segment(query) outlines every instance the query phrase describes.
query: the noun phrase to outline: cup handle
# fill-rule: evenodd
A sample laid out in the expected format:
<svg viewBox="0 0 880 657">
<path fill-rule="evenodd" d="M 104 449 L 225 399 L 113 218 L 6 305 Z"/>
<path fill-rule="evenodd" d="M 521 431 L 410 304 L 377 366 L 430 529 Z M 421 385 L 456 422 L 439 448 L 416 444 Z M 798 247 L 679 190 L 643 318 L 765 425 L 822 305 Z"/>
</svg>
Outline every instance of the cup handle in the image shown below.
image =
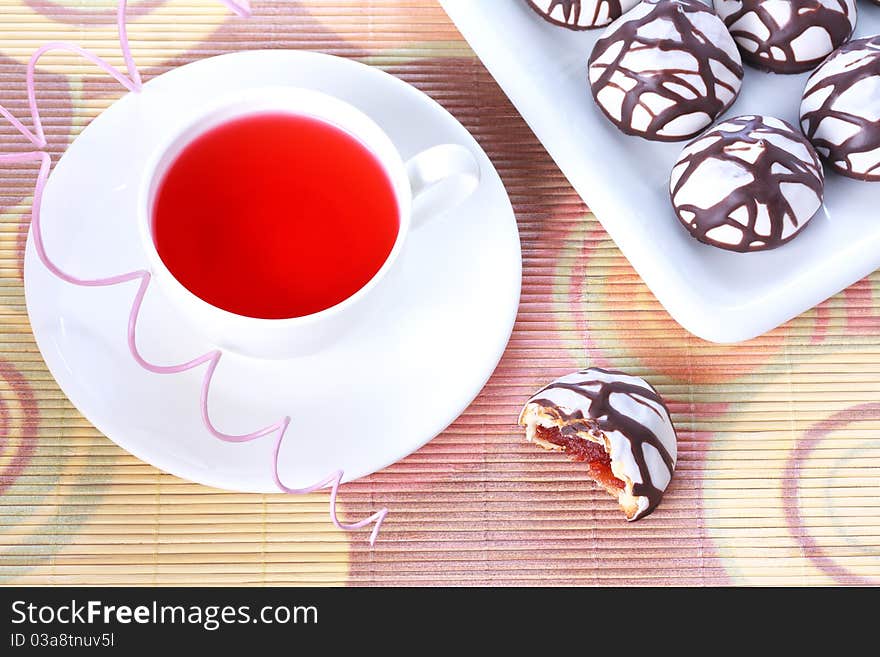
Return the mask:
<svg viewBox="0 0 880 657">
<path fill-rule="evenodd" d="M 412 226 L 416 228 L 437 216 L 454 209 L 470 197 L 479 185 L 481 174 L 479 164 L 470 150 L 457 144 L 442 144 L 427 149 L 409 159 L 405 165 L 412 191 L 413 202 L 412 217 Z"/>
</svg>

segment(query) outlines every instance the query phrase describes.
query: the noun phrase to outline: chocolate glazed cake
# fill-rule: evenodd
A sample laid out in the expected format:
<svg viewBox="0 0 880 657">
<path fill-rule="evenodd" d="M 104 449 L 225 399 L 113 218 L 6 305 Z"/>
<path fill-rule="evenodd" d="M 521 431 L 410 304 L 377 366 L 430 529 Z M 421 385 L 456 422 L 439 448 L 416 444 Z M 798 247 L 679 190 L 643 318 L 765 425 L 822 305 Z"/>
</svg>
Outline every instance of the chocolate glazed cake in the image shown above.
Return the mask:
<svg viewBox="0 0 880 657">
<path fill-rule="evenodd" d="M 673 169 L 670 182 L 671 199 L 678 218 L 694 237 L 703 242 L 729 250 L 743 252 L 777 248 L 797 235 L 821 207 L 824 188 L 824 175 L 818 155 L 807 140 L 788 123 L 772 117 L 744 116 L 725 121 L 699 137 L 684 149 Z"/>
<path fill-rule="evenodd" d="M 851 42 L 837 51 L 820 66 L 808 80 L 800 109 L 800 120 L 803 131 L 833 170 L 845 176 L 864 181 L 880 181 L 880 35 Z"/>
<path fill-rule="evenodd" d="M 851 37 L 857 21 L 857 11 L 855 0 L 715 0 L 715 8 L 739 46 L 744 60 L 756 68 L 778 73 L 791 74 L 804 72 L 815 68 L 835 49 L 847 42 Z"/>
<path fill-rule="evenodd" d="M 676 433 L 667 408 L 656 390 L 641 378 L 614 371 L 591 368 L 560 377 L 530 397 L 520 415 L 519 422 L 526 430 L 527 440 L 550 450 L 565 452 L 572 460 L 586 464 L 587 474 L 618 501 L 628 521 L 633 521 L 648 515 L 657 507 L 672 478 L 677 456 Z"/>
<path fill-rule="evenodd" d="M 597 42 L 589 60 L 589 79 L 593 96 L 604 115 L 624 133 L 658 141 L 676 141 L 692 137 L 704 129 L 732 104 L 741 89 L 743 74 L 740 55 L 735 43 L 721 20 L 698 0 L 645 0 L 612 24 Z"/>
<path fill-rule="evenodd" d="M 554 24 L 576 30 L 584 30 L 604 26 L 617 18 L 637 4 L 640 0 L 525 0 L 533 10 L 546 20 Z"/>
</svg>

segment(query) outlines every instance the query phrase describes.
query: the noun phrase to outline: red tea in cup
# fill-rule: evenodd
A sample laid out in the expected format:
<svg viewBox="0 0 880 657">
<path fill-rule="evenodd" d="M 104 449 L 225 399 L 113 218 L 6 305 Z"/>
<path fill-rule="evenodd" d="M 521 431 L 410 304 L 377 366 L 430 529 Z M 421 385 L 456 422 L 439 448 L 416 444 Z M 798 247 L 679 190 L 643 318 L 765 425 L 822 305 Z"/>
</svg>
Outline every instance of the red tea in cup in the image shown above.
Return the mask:
<svg viewBox="0 0 880 657">
<path fill-rule="evenodd" d="M 281 319 L 305 316 L 337 305 L 364 287 L 386 262 L 401 228 L 395 191 L 381 163 L 358 139 L 330 123 L 309 116 L 269 111 L 236 118 L 202 133 L 186 145 L 169 166 L 156 191 L 152 212 L 152 229 L 157 252 L 172 275 L 192 293 L 212 305 L 235 314 L 264 319 Z"/>
</svg>

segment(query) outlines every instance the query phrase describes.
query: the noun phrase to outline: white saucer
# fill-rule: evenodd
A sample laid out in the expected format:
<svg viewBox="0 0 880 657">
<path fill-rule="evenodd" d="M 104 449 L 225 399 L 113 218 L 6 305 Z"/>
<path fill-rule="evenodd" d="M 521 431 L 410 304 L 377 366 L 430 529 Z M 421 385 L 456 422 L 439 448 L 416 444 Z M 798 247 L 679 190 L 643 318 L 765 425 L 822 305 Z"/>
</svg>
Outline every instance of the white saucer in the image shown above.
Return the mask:
<svg viewBox="0 0 880 657">
<path fill-rule="evenodd" d="M 148 82 L 141 95 L 128 94 L 91 123 L 58 163 L 45 192 L 43 223 L 47 250 L 61 267 L 81 277 L 107 276 L 147 266 L 136 235 L 135 194 L 147 155 L 181 113 L 233 90 L 279 84 L 314 88 L 337 96 L 366 111 L 389 135 L 406 158 L 436 143 L 458 143 L 471 149 L 481 162 L 482 182 L 473 196 L 460 208 L 413 232 L 397 276 L 380 291 L 375 315 L 330 348 L 308 357 L 272 363 L 226 354 L 215 373 L 209 405 L 214 424 L 224 432 L 250 432 L 289 414 L 292 418 L 279 461 L 280 478 L 291 487 L 307 486 L 341 468 L 346 481 L 365 476 L 413 452 L 449 425 L 478 394 L 499 361 L 511 333 L 518 306 L 521 280 L 520 242 L 514 216 L 500 177 L 478 144 L 452 116 L 427 96 L 390 75 L 349 60 L 300 51 L 250 51 L 207 59 L 175 69 Z M 151 375 L 136 364 L 126 348 L 126 322 L 137 283 L 102 289 L 74 287 L 55 278 L 40 264 L 30 238 L 25 259 L 25 288 L 30 319 L 41 353 L 60 386 L 83 415 L 118 445 L 152 465 L 186 479 L 226 489 L 260 492 L 276 491 L 272 478 L 272 437 L 245 444 L 226 444 L 209 435 L 200 421 L 198 400 L 203 368 L 176 375 Z M 138 326 L 139 346 L 146 359 L 161 364 L 177 363 L 212 348 L 173 314 L 157 286 L 150 286 Z"/>
</svg>

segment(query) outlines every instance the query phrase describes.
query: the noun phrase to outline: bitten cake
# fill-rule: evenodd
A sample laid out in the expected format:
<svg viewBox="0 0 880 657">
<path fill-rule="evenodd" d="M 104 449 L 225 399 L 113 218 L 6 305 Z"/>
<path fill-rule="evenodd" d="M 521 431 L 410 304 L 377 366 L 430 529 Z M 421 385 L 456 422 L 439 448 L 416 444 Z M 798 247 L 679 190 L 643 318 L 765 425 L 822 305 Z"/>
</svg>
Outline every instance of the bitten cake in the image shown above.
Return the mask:
<svg viewBox="0 0 880 657">
<path fill-rule="evenodd" d="M 800 120 L 802 129 L 816 149 L 834 171 L 854 179 L 866 181 L 880 181 L 880 35 L 851 42 L 838 50 L 819 67 L 808 80 L 804 93 L 800 110 Z"/>
<path fill-rule="evenodd" d="M 604 115 L 624 133 L 658 141 L 676 141 L 693 137 L 708 126 L 733 103 L 741 88 L 743 72 L 739 51 L 723 22 L 699 0 L 645 0 L 610 25 L 596 44 L 589 60 L 589 81 L 593 97 Z"/>
<path fill-rule="evenodd" d="M 857 21 L 857 11 L 855 0 L 715 0 L 716 11 L 724 21 L 741 50 L 744 61 L 758 68 L 778 73 L 800 73 L 815 68 L 834 50 L 848 41 L 852 35 Z"/>
<path fill-rule="evenodd" d="M 676 162 L 670 179 L 670 194 L 676 214 L 683 225 L 700 241 L 725 249 L 742 252 L 772 249 L 780 246 L 798 234 L 821 206 L 824 190 L 824 174 L 818 155 L 808 141 L 788 123 L 772 117 L 742 116 L 725 121 L 687 145 Z"/>
<path fill-rule="evenodd" d="M 552 23 L 576 30 L 584 30 L 604 26 L 617 18 L 637 4 L 640 0 L 525 0 L 537 13 L 548 21 Z"/>
<path fill-rule="evenodd" d="M 519 424 L 525 428 L 527 440 L 547 449 L 566 453 L 572 460 L 586 464 L 588 476 L 617 499 L 628 521 L 637 520 L 649 514 L 657 507 L 672 478 L 677 456 L 676 433 L 667 408 L 657 391 L 643 379 L 619 372 L 590 368 L 561 377 L 540 390 L 529 399 L 519 416 Z"/>
</svg>

